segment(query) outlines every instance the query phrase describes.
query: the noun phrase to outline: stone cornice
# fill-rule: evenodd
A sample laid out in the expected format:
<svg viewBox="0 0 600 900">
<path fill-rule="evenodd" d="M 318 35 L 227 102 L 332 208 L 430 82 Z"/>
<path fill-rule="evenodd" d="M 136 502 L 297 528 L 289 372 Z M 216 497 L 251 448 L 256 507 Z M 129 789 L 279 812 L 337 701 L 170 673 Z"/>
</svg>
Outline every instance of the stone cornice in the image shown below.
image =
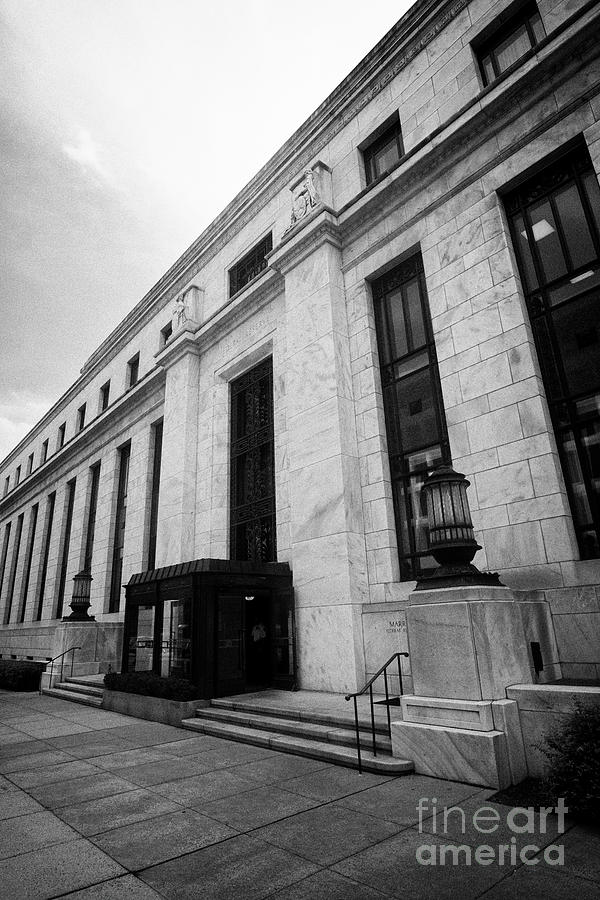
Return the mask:
<svg viewBox="0 0 600 900">
<path fill-rule="evenodd" d="M 123 423 L 129 428 L 143 416 L 147 415 L 147 409 L 138 414 L 141 406 L 155 393 L 158 407 L 162 404 L 165 379 L 164 371 L 157 367 L 149 373 L 133 388 L 119 398 L 102 413 L 93 420 L 80 432 L 75 435 L 57 452 L 48 458 L 46 462 L 36 469 L 0 500 L 0 518 L 4 519 L 14 512 L 13 507 L 20 510 L 29 494 L 35 497 L 40 490 L 40 484 L 62 468 L 69 468 L 75 456 L 80 457 L 91 446 L 98 451 L 108 440 L 112 440 L 116 428 Z"/>
<path fill-rule="evenodd" d="M 164 348 L 155 355 L 155 359 L 158 366 L 166 370 L 183 358 L 188 355 L 199 355 L 200 351 L 195 335 L 198 330 L 198 326 L 193 327 L 189 323 L 188 326 L 170 340 Z"/>
<path fill-rule="evenodd" d="M 343 128 L 469 4 L 470 0 L 422 0 L 410 9 L 259 171 L 255 176 L 215 219 L 87 360 L 81 372 L 100 365 L 117 342 L 126 341 L 128 336 L 151 310 L 172 300 L 199 271 L 275 196 L 290 183 L 293 179 L 318 153 Z"/>
</svg>

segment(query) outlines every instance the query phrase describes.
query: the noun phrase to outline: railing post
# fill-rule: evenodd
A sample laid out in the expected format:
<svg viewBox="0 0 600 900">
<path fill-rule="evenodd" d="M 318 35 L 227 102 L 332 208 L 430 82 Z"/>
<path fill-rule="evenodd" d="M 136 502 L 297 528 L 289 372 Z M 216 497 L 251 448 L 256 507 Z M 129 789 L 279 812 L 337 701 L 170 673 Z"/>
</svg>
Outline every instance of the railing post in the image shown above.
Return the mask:
<svg viewBox="0 0 600 900">
<path fill-rule="evenodd" d="M 375 725 L 374 711 L 373 694 L 373 688 L 371 683 L 369 690 L 370 694 L 371 718 L 372 741 L 373 749 L 373 755 L 376 756 L 377 754 L 376 744 Z"/>
<path fill-rule="evenodd" d="M 388 735 L 391 739 L 391 721 L 389 703 L 389 696 L 387 676 L 387 666 L 384 670 L 384 681 L 385 687 L 386 705 L 388 728 Z"/>
<path fill-rule="evenodd" d="M 361 752 L 360 741 L 360 736 L 358 716 L 357 702 L 357 698 L 355 694 L 354 698 L 354 704 L 355 724 L 357 744 L 358 766 L 358 770 L 359 774 L 362 774 Z"/>
</svg>

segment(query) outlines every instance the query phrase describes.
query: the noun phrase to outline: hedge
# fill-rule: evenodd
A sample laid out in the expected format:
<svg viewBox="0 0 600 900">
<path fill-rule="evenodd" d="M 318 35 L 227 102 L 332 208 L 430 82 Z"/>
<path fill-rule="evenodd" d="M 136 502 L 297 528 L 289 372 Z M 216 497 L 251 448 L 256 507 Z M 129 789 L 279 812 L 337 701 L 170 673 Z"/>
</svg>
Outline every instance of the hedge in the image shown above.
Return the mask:
<svg viewBox="0 0 600 900">
<path fill-rule="evenodd" d="M 150 672 L 116 673 L 112 672 L 105 675 L 104 684 L 107 690 L 118 691 L 180 701 L 186 701 L 198 699 L 199 689 L 183 678 L 173 677 L 163 677 Z"/>
<path fill-rule="evenodd" d="M 35 691 L 39 689 L 40 678 L 46 664 L 42 662 L 29 661 L 23 660 L 8 660 L 0 659 L 0 688 L 8 690 L 19 691 Z"/>
</svg>

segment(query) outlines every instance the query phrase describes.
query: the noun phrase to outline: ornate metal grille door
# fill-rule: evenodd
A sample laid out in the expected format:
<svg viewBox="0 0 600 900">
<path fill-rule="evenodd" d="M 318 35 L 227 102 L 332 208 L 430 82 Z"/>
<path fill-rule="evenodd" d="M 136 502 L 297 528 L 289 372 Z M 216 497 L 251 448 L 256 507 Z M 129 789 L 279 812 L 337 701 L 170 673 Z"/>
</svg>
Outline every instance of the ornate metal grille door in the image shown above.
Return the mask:
<svg viewBox="0 0 600 900">
<path fill-rule="evenodd" d="M 267 359 L 231 384 L 232 425 L 231 430 L 231 500 L 230 555 L 233 560 L 276 561 L 276 555 L 273 408 L 272 373 L 272 359 Z"/>
</svg>

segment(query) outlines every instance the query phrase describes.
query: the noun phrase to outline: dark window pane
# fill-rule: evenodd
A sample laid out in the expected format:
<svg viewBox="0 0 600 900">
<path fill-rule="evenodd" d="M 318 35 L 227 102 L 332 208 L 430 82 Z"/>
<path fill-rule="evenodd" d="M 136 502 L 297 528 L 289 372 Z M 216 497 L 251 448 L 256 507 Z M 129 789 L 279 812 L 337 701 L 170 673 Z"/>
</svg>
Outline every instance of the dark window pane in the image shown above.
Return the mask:
<svg viewBox="0 0 600 900">
<path fill-rule="evenodd" d="M 492 56 L 488 55 L 483 58 L 481 63 L 483 71 L 485 84 L 489 84 L 496 78 L 495 74 L 491 57 Z"/>
<path fill-rule="evenodd" d="M 503 72 L 522 57 L 531 47 L 531 43 L 525 23 L 514 31 L 496 47 L 495 52 L 496 60 L 499 71 Z"/>
<path fill-rule="evenodd" d="M 535 244 L 545 277 L 546 282 L 552 281 L 568 272 L 556 229 L 556 225 L 549 202 L 545 201 L 531 206 L 529 213 Z"/>
<path fill-rule="evenodd" d="M 571 394 L 580 394 L 591 389 L 600 388 L 600 343 L 599 339 L 600 323 L 598 312 L 600 305 L 600 295 L 594 292 L 587 296 L 558 308 L 554 312 L 553 317 L 556 337 L 560 350 L 568 388 Z"/>
<path fill-rule="evenodd" d="M 539 12 L 536 11 L 531 15 L 529 20 L 531 28 L 533 32 L 536 43 L 538 43 L 544 39 L 546 35 L 542 21 Z"/>
<path fill-rule="evenodd" d="M 406 328 L 402 299 L 402 294 L 401 289 L 397 289 L 390 293 L 387 298 L 391 329 L 392 356 L 393 360 L 405 355 L 408 351 L 408 346 Z"/>
<path fill-rule="evenodd" d="M 438 433 L 430 371 L 426 369 L 405 378 L 396 384 L 396 394 L 397 412 L 400 418 L 400 433 L 403 450 L 405 453 L 432 443 L 438 439 Z"/>
<path fill-rule="evenodd" d="M 423 315 L 419 281 L 415 279 L 405 286 L 406 306 L 406 310 L 411 336 L 411 349 L 415 350 L 426 345 L 426 336 Z"/>
<path fill-rule="evenodd" d="M 568 299 L 573 298 L 580 294 L 600 285 L 600 270 L 595 271 L 591 266 L 590 269 L 578 275 L 559 285 L 548 290 L 548 297 L 551 306 L 557 305 Z"/>
<path fill-rule="evenodd" d="M 556 206 L 567 244 L 573 267 L 577 269 L 596 257 L 593 242 L 585 217 L 579 193 L 575 184 L 572 184 L 556 193 L 555 198 Z"/>
<path fill-rule="evenodd" d="M 400 157 L 399 147 L 395 135 L 373 155 L 373 168 L 374 179 L 386 172 L 399 161 Z"/>
<path fill-rule="evenodd" d="M 526 283 L 525 287 L 528 291 L 533 290 L 538 287 L 538 281 L 534 265 L 523 216 L 519 214 L 514 220 L 514 231 L 517 243 L 517 249 L 522 267 Z"/>
</svg>

